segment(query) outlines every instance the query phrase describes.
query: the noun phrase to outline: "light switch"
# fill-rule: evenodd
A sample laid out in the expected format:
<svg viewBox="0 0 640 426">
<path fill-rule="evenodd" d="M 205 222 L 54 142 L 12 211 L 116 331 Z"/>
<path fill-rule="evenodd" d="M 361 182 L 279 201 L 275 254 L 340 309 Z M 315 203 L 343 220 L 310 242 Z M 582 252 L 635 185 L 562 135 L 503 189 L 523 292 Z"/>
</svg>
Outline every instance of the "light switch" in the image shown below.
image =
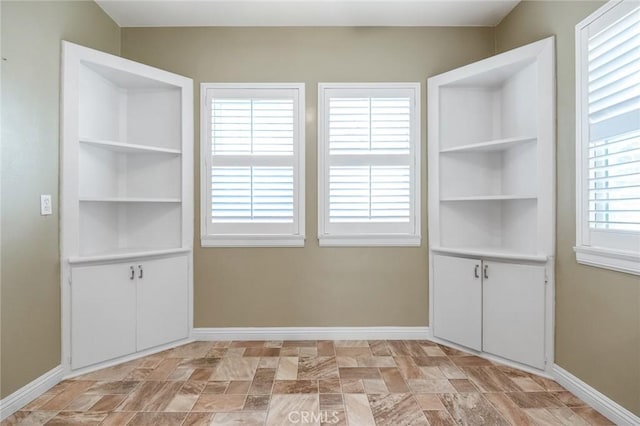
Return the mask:
<svg viewBox="0 0 640 426">
<path fill-rule="evenodd" d="M 45 195 L 41 195 L 41 215 L 51 215 L 52 213 L 52 199 L 51 195 L 47 194 L 43 194 Z"/>
</svg>

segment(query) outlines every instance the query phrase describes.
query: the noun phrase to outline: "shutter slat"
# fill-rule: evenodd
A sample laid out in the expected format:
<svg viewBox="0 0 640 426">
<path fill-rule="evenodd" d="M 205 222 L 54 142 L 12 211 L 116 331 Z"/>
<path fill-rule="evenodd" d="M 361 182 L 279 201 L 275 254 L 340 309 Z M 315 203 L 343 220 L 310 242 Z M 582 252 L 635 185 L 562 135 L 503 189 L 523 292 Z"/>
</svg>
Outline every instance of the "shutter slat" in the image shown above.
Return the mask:
<svg viewBox="0 0 640 426">
<path fill-rule="evenodd" d="M 615 137 L 621 134 L 637 130 L 640 125 L 640 7 L 634 10 L 589 39 L 588 68 L 589 79 L 588 90 L 588 114 L 590 129 L 590 142 Z"/>
<path fill-rule="evenodd" d="M 330 155 L 352 154 L 408 154 L 410 149 L 411 125 L 410 98 L 329 98 L 329 149 Z"/>
<path fill-rule="evenodd" d="M 211 205 L 212 219 L 214 223 L 255 222 L 265 221 L 274 222 L 293 222 L 293 167 L 212 167 L 212 192 Z"/>
<path fill-rule="evenodd" d="M 589 121 L 588 202 L 589 226 L 594 229 L 611 230 L 640 231 L 640 7 L 636 7 L 631 12 L 590 38 L 588 44 L 588 117 Z"/>
<path fill-rule="evenodd" d="M 329 168 L 329 218 L 331 222 L 408 222 L 410 215 L 410 166 L 359 166 L 349 167 L 335 166 Z"/>
<path fill-rule="evenodd" d="M 293 100 L 289 99 L 278 100 L 268 99 L 225 99 L 213 98 L 212 103 L 211 125 L 212 135 L 212 155 L 293 155 L 294 121 Z"/>
</svg>

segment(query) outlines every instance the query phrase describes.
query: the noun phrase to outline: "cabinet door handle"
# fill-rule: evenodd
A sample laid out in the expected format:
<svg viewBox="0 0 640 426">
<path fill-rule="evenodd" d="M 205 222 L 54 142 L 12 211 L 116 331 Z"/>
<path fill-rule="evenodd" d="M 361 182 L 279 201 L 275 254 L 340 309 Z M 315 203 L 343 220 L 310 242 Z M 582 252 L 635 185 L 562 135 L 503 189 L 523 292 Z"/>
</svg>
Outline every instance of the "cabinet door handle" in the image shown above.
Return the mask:
<svg viewBox="0 0 640 426">
<path fill-rule="evenodd" d="M 143 278 L 143 270 L 142 265 L 138 265 L 139 273 L 138 278 L 141 279 Z"/>
<path fill-rule="evenodd" d="M 489 278 L 488 273 L 488 265 L 485 264 L 484 267 L 484 278 L 487 279 Z"/>
<path fill-rule="evenodd" d="M 135 271 L 134 266 L 130 266 L 130 280 L 134 280 L 135 276 Z"/>
<path fill-rule="evenodd" d="M 480 267 L 479 265 L 475 265 L 474 272 L 475 279 L 476 278 L 480 278 L 479 273 L 479 267 Z"/>
</svg>

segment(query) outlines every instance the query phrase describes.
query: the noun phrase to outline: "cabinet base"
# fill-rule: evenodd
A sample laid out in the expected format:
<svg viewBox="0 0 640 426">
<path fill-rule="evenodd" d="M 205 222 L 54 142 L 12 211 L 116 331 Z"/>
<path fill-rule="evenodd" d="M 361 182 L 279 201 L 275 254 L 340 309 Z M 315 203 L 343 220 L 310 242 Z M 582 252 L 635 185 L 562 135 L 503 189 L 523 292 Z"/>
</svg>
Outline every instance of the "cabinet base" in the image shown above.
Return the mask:
<svg viewBox="0 0 640 426">
<path fill-rule="evenodd" d="M 554 379 L 553 372 L 553 360 L 547 359 L 545 370 L 539 369 L 504 358 L 488 353 L 474 350 L 440 338 L 430 335 L 429 340 L 470 354 L 517 369 L 553 380 Z"/>
<path fill-rule="evenodd" d="M 69 379 L 96 371 L 104 368 L 111 367 L 130 361 L 167 350 L 175 347 L 194 342 L 194 338 L 186 338 L 162 345 L 131 354 L 88 366 L 76 369 L 71 369 L 71 366 L 68 364 L 64 366 L 64 371 L 63 380 Z"/>
</svg>

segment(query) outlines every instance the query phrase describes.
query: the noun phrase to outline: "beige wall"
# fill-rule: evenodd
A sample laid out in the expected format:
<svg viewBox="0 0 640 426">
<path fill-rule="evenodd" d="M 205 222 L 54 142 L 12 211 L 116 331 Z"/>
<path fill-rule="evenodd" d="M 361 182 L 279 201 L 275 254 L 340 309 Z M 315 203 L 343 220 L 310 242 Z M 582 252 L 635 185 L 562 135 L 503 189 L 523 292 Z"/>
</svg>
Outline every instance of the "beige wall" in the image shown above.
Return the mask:
<svg viewBox="0 0 640 426">
<path fill-rule="evenodd" d="M 60 329 L 58 191 L 58 149 L 60 40 L 67 40 L 117 54 L 120 49 L 120 29 L 94 2 L 3 2 L 1 27 L 2 54 L 7 60 L 2 63 L 2 233 L 1 284 L 0 397 L 4 397 L 51 369 L 60 364 Z M 39 216 L 39 194 L 52 194 L 55 215 Z"/>
<path fill-rule="evenodd" d="M 425 79 L 430 76 L 491 55 L 494 48 L 493 28 L 164 28 L 122 28 L 122 54 L 126 57 L 192 77 L 196 85 L 196 112 L 201 82 L 306 82 L 307 123 L 306 128 L 306 244 L 304 248 L 240 248 L 228 249 L 200 248 L 199 243 L 199 213 L 195 219 L 197 243 L 195 249 L 195 327 L 253 326 L 426 326 L 428 322 L 428 298 L 426 210 L 426 132 Z M 319 248 L 317 240 L 317 165 L 316 122 L 317 82 L 407 81 L 422 83 L 422 189 L 422 218 L 423 242 L 420 248 Z M 195 155 L 196 194 L 199 193 L 199 156 Z M 199 212 L 198 196 L 195 210 Z"/>
<path fill-rule="evenodd" d="M 535 2 L 528 1 L 520 4 L 496 29 L 496 45 L 499 52 L 555 34 L 557 38 L 557 249 L 556 276 L 556 363 L 640 416 L 640 277 L 577 264 L 572 248 L 575 244 L 575 102 L 574 35 L 575 25 L 604 3 L 591 1 L 571 2 Z"/>
<path fill-rule="evenodd" d="M 558 232 L 556 362 L 634 412 L 640 415 L 640 288 L 637 277 L 577 265 L 571 248 L 575 239 L 573 35 L 573 25 L 601 4 L 593 2 L 523 2 L 495 29 L 406 28 L 240 28 L 122 29 L 122 55 L 194 78 L 197 102 L 200 81 L 298 81 L 307 83 L 307 244 L 301 249 L 204 249 L 195 244 L 195 327 L 254 326 L 307 326 L 426 325 L 428 321 L 426 201 L 426 148 L 423 152 L 422 182 L 423 242 L 421 248 L 319 248 L 317 243 L 316 148 L 317 81 L 419 81 L 423 84 L 422 145 L 426 140 L 425 77 L 492 55 L 495 45 L 499 52 L 554 34 L 558 37 Z M 120 30 L 95 4 L 84 2 L 2 2 L 2 56 L 9 58 L 2 65 L 2 233 L 0 397 L 4 397 L 60 363 L 58 216 L 38 216 L 38 195 L 44 192 L 54 194 L 54 212 L 58 204 L 58 152 L 59 40 L 65 39 L 114 53 L 120 51 Z M 199 179 L 197 154 L 195 172 L 197 192 Z M 196 215 L 196 237 L 199 233 L 199 219 Z"/>
</svg>

